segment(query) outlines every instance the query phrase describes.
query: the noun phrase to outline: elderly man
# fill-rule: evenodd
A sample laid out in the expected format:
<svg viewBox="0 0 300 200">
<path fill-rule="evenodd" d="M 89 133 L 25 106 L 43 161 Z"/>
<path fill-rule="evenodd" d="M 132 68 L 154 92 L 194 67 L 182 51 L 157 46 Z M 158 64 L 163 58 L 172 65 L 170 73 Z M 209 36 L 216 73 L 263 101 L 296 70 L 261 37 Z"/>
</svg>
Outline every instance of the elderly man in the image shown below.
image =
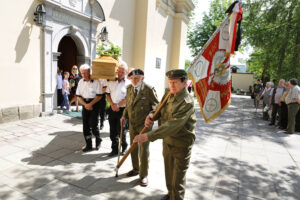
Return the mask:
<svg viewBox="0 0 300 200">
<path fill-rule="evenodd" d="M 110 103 L 110 107 L 108 112 L 109 116 L 110 134 L 110 138 L 112 142 L 111 146 L 112 150 L 109 156 L 116 156 L 118 153 L 118 149 L 120 133 L 121 126 L 120 124 L 120 120 L 123 114 L 126 104 L 126 98 L 125 100 L 126 94 L 125 75 L 126 75 L 128 68 L 127 64 L 123 61 L 120 61 L 120 65 L 119 65 L 117 73 L 119 78 L 115 81 L 110 81 L 108 82 L 106 91 L 107 95 L 107 99 Z M 122 139 L 122 154 L 124 154 L 127 148 L 128 143 L 127 145 L 125 130 Z"/>
<path fill-rule="evenodd" d="M 269 125 L 275 125 L 275 124 L 277 113 L 279 113 L 279 118 L 278 122 L 280 123 L 281 119 L 281 113 L 279 109 L 280 109 L 279 103 L 282 96 L 285 90 L 285 89 L 284 85 L 285 81 L 284 79 L 280 79 L 279 84 L 278 82 L 278 87 L 272 89 L 271 94 L 270 100 L 270 104 L 272 107 L 271 121 Z M 280 125 L 279 123 L 278 125 Z"/>
<path fill-rule="evenodd" d="M 127 87 L 126 103 L 126 107 L 123 113 L 123 117 L 121 119 L 121 125 L 125 124 L 125 118 L 129 119 L 130 143 L 132 144 L 134 138 L 144 127 L 144 123 L 147 116 L 155 107 L 158 102 L 156 94 L 154 88 L 148 85 L 143 82 L 144 78 L 144 73 L 141 69 L 136 69 L 129 72 L 128 76 L 132 84 Z M 147 186 L 148 182 L 147 175 L 148 177 L 149 157 L 149 142 L 145 142 L 140 146 L 135 148 L 131 153 L 131 157 L 133 169 L 127 173 L 127 176 L 131 176 L 140 175 L 140 186 Z"/>
<path fill-rule="evenodd" d="M 91 131 L 96 139 L 96 151 L 100 148 L 101 141 L 98 123 L 99 102 L 102 97 L 102 86 L 99 80 L 90 80 L 90 66 L 86 64 L 80 65 L 80 70 L 82 77 L 78 84 L 77 90 L 76 91 L 76 95 L 78 99 L 83 106 L 82 112 L 83 130 L 84 137 L 86 142 L 86 147 L 81 151 L 86 152 L 93 150 L 92 145 L 92 138 Z"/>
<path fill-rule="evenodd" d="M 295 124 L 297 112 L 299 111 L 300 105 L 299 107 L 300 101 L 300 87 L 298 86 L 298 82 L 296 78 L 294 78 L 289 80 L 290 85 L 290 89 L 285 99 L 285 101 L 288 107 L 288 125 L 285 133 L 288 134 L 293 134 L 295 130 Z"/>
<path fill-rule="evenodd" d="M 194 143 L 195 137 L 194 131 L 196 122 L 196 117 L 194 107 L 194 100 L 189 94 L 186 88 L 187 83 L 185 70 L 175 69 L 177 70 L 171 70 L 166 73 L 171 94 L 166 104 L 162 109 L 158 117 L 159 123 L 158 129 L 150 131 L 144 134 L 139 135 L 135 137 L 134 142 L 138 142 L 140 146 L 143 142 L 152 141 L 159 139 L 163 139 L 163 153 L 165 169 L 165 173 L 166 185 L 169 193 L 162 198 L 164 200 L 180 200 L 184 199 L 185 189 L 186 172 L 189 166 L 192 147 Z M 145 126 L 150 128 L 153 124 L 153 115 L 151 114 L 146 117 Z M 167 90 L 163 98 L 165 98 L 169 90 Z"/>
</svg>

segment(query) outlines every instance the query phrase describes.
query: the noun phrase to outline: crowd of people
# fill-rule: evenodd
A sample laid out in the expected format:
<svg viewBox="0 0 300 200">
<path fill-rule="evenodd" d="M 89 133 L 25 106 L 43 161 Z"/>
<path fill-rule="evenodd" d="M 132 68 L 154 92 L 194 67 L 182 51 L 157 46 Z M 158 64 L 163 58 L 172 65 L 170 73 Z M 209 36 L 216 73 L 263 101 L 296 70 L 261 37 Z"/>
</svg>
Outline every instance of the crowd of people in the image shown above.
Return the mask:
<svg viewBox="0 0 300 200">
<path fill-rule="evenodd" d="M 185 71 L 179 69 L 171 70 L 166 73 L 168 80 L 169 89 L 166 89 L 165 93 L 162 99 L 166 99 L 164 106 L 159 103 L 157 97 L 154 87 L 149 85 L 144 82 L 144 72 L 140 69 L 128 69 L 127 64 L 123 61 L 119 61 L 116 80 L 110 81 L 99 79 L 92 80 L 90 76 L 90 66 L 86 64 L 80 65 L 80 76 L 76 66 L 73 66 L 71 74 L 64 72 L 62 77 L 61 72 L 58 68 L 57 81 L 58 85 L 57 89 L 59 102 L 58 103 L 65 111 L 69 111 L 71 103 L 79 101 L 82 106 L 83 135 L 86 143 L 82 150 L 83 152 L 87 152 L 100 149 L 102 141 L 99 128 L 99 115 L 100 117 L 100 128 L 103 127 L 104 114 L 102 113 L 105 109 L 106 101 L 109 103 L 108 116 L 111 145 L 111 151 L 108 156 L 113 157 L 121 154 L 125 155 L 128 145 L 126 138 L 126 131 L 121 131 L 127 124 L 129 127 L 130 144 L 138 143 L 131 153 L 132 170 L 125 174 L 129 177 L 139 175 L 139 184 L 142 186 L 148 186 L 149 153 L 149 143 L 159 139 L 163 139 L 163 153 L 165 169 L 165 177 L 168 193 L 161 199 L 166 200 L 177 200 L 184 199 L 185 187 L 185 177 L 189 164 L 192 149 L 195 139 L 195 135 L 194 131 L 196 122 L 196 118 L 193 98 L 188 94 L 193 84 L 187 84 L 187 75 Z M 157 107 L 161 107 L 161 111 L 155 119 L 153 115 Z M 151 130 L 155 120 L 158 120 L 159 125 L 157 129 Z M 144 127 L 148 130 L 144 134 L 139 134 Z M 92 139 L 93 135 L 95 138 L 95 148 L 93 148 Z M 78 103 L 76 103 L 77 109 L 78 112 Z M 75 97 L 70 95 L 75 94 Z"/>
<path fill-rule="evenodd" d="M 274 125 L 279 127 L 277 128 L 284 130 L 286 134 L 291 134 L 295 133 L 296 117 L 300 107 L 300 87 L 298 86 L 298 82 L 296 78 L 292 78 L 287 83 L 284 79 L 280 79 L 277 86 L 273 83 L 276 81 L 271 82 L 267 82 L 264 87 L 261 80 L 259 78 L 252 88 L 252 97 L 254 100 L 254 105 L 257 110 L 261 98 L 263 102 L 263 120 L 270 120 L 269 125 Z"/>
</svg>

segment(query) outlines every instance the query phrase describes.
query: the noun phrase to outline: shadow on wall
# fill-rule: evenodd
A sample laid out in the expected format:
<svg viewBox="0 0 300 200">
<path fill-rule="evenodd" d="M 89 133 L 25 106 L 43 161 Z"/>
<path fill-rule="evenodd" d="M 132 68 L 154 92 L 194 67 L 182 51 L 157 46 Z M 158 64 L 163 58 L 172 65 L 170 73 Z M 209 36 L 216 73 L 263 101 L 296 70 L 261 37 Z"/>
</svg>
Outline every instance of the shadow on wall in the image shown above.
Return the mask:
<svg viewBox="0 0 300 200">
<path fill-rule="evenodd" d="M 17 42 L 15 46 L 16 57 L 15 61 L 16 63 L 20 63 L 24 57 L 28 49 L 30 42 L 30 35 L 31 35 L 34 22 L 33 19 L 33 14 L 35 11 L 37 4 L 33 1 L 24 18 L 22 24 L 23 22 L 23 28 L 21 32 L 18 37 Z"/>
</svg>

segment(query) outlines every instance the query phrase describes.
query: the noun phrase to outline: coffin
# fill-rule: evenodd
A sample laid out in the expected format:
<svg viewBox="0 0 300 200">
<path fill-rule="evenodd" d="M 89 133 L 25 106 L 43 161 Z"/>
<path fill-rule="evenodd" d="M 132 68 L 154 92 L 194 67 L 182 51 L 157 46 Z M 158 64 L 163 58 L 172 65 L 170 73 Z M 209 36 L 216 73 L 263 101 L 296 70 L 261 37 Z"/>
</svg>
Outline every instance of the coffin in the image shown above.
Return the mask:
<svg viewBox="0 0 300 200">
<path fill-rule="evenodd" d="M 104 79 L 115 80 L 117 75 L 117 69 L 119 65 L 119 64 L 118 60 L 110 56 L 102 56 L 97 58 L 92 61 L 91 74 L 91 79 Z"/>
</svg>

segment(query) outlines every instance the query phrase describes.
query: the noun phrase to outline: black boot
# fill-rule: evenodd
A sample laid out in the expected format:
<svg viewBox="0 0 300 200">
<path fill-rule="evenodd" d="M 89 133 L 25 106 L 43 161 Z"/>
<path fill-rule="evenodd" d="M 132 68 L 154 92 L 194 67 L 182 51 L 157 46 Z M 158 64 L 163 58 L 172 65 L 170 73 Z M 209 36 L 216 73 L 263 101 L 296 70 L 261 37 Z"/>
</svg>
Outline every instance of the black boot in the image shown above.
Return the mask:
<svg viewBox="0 0 300 200">
<path fill-rule="evenodd" d="M 81 150 L 84 152 L 88 152 L 93 150 L 92 145 L 92 139 L 90 138 L 88 139 L 86 139 L 86 146 Z"/>
<path fill-rule="evenodd" d="M 102 141 L 100 137 L 96 137 L 96 145 L 95 149 L 98 150 L 99 150 L 99 149 L 101 145 L 101 141 Z"/>
</svg>

